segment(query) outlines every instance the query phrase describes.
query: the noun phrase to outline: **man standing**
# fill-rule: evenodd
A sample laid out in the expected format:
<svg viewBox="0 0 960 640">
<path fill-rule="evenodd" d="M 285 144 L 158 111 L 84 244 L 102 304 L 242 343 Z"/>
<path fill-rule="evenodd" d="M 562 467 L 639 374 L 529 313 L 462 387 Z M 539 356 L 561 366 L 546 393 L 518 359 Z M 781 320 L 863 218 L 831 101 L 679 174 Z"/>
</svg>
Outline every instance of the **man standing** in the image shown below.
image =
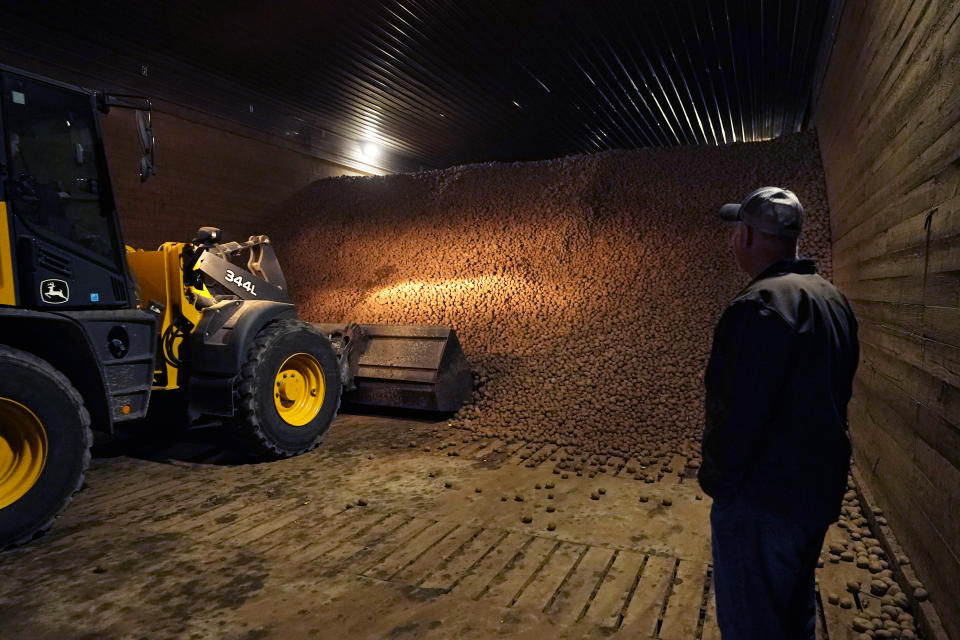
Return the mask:
<svg viewBox="0 0 960 640">
<path fill-rule="evenodd" d="M 706 372 L 706 420 L 698 478 L 702 489 L 714 499 L 711 514 L 713 570 L 719 624 L 724 640 L 813 640 L 815 632 L 815 568 L 828 526 L 838 518 L 845 488 L 851 450 L 845 413 L 859 356 L 856 321 L 847 301 L 830 282 L 817 275 L 814 260 L 797 258 L 797 242 L 803 222 L 803 208 L 792 191 L 767 186 L 749 194 L 742 204 L 726 204 L 720 210 L 721 219 L 737 222 L 732 244 L 738 265 L 753 278 L 724 312 L 715 329 L 711 356 Z"/>
</svg>

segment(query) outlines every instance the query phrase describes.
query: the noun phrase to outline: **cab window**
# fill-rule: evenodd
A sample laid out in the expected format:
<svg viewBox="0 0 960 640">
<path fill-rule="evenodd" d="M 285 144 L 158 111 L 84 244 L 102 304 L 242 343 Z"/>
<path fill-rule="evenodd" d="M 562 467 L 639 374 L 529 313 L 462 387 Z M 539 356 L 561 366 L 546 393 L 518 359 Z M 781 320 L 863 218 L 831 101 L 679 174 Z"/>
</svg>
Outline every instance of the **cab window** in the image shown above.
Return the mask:
<svg viewBox="0 0 960 640">
<path fill-rule="evenodd" d="M 99 154 L 91 97 L 25 78 L 4 74 L 2 98 L 7 159 L 6 195 L 13 212 L 35 232 L 72 250 L 112 264 L 116 261 L 112 225 L 112 213 L 107 206 L 100 169 L 103 164 Z"/>
</svg>

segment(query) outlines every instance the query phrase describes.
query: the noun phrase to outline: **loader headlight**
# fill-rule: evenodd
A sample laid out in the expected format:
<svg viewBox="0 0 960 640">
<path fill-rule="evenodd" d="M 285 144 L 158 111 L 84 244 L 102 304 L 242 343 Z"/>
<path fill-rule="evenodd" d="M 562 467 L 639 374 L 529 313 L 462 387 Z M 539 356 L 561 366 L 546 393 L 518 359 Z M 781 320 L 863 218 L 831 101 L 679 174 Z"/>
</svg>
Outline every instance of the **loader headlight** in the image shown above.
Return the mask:
<svg viewBox="0 0 960 640">
<path fill-rule="evenodd" d="M 129 336 L 126 330 L 121 326 L 114 326 L 108 334 L 107 341 L 108 349 L 114 358 L 121 359 L 128 353 L 130 344 Z"/>
</svg>

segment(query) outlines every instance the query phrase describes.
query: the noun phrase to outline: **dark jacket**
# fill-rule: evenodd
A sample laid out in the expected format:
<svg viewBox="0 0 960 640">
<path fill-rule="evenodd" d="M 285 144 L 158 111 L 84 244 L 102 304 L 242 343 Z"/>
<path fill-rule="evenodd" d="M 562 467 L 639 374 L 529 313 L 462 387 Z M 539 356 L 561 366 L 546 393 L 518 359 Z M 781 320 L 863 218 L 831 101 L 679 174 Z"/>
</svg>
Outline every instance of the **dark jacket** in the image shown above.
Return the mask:
<svg viewBox="0 0 960 640">
<path fill-rule="evenodd" d="M 711 357 L 706 372 L 706 421 L 702 446 L 702 463 L 698 477 L 702 489 L 720 503 L 741 495 L 760 509 L 830 522 L 838 517 L 847 478 L 851 448 L 848 435 L 846 410 L 859 357 L 857 323 L 847 300 L 831 283 L 817 275 L 814 260 L 804 259 L 777 262 L 754 279 L 729 305 L 715 328 Z"/>
</svg>

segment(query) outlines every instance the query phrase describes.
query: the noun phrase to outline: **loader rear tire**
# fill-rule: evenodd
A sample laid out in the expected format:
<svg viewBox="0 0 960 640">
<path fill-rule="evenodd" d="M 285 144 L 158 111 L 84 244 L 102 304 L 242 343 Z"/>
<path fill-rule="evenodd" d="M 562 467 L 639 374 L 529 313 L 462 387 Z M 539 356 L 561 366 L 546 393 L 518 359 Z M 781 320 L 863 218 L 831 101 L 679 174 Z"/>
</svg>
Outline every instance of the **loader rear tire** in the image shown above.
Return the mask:
<svg viewBox="0 0 960 640">
<path fill-rule="evenodd" d="M 268 324 L 258 333 L 248 349 L 235 386 L 236 412 L 230 423 L 245 449 L 260 457 L 271 459 L 290 457 L 304 453 L 319 445 L 337 413 L 340 404 L 341 384 L 337 355 L 328 338 L 310 324 L 295 320 L 282 320 Z"/>
<path fill-rule="evenodd" d="M 0 345 L 0 549 L 27 542 L 48 529 L 82 484 L 84 474 L 89 464 L 93 438 L 90 428 L 90 417 L 81 396 L 68 379 L 48 362 L 27 352 Z"/>
</svg>

